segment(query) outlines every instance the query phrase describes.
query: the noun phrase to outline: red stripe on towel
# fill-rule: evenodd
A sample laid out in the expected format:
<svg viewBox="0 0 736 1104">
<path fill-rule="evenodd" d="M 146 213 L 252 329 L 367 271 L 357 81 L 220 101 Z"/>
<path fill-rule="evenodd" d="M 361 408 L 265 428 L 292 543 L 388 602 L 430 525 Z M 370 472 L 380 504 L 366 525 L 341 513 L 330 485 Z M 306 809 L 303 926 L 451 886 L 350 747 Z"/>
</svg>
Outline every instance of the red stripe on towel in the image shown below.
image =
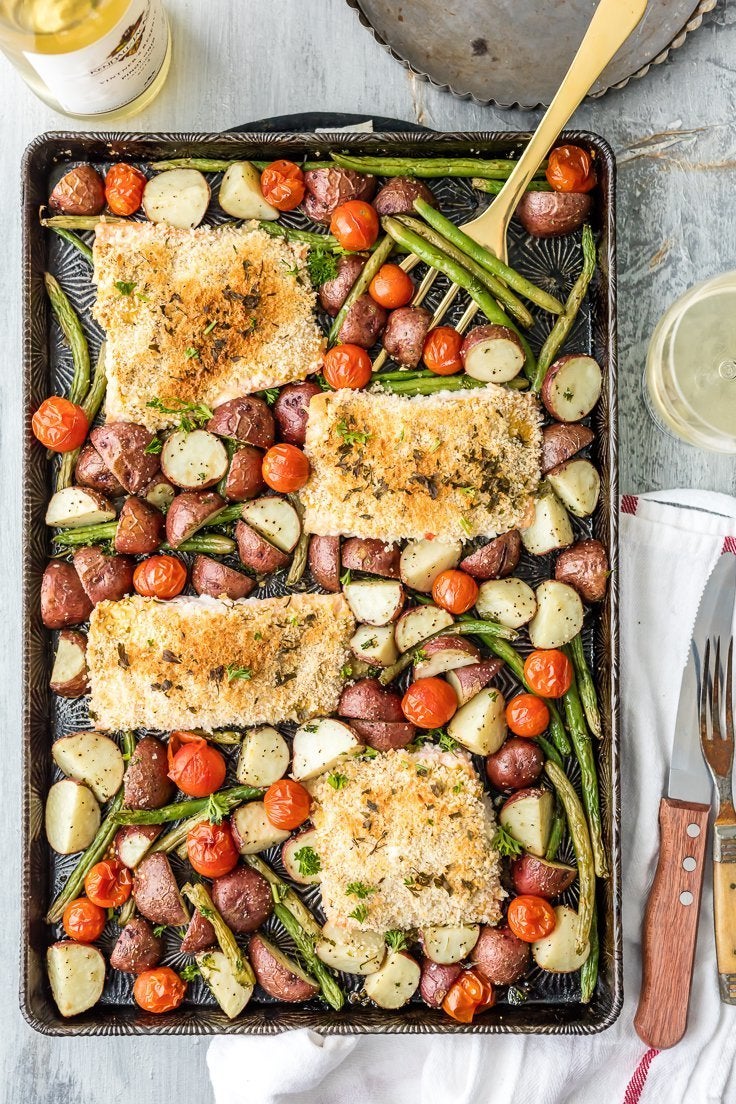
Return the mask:
<svg viewBox="0 0 736 1104">
<path fill-rule="evenodd" d="M 626 514 L 635 515 L 637 511 L 638 501 L 638 497 L 633 495 L 623 495 L 621 498 L 621 511 Z"/>
<path fill-rule="evenodd" d="M 736 555 L 736 537 L 728 536 L 724 538 L 724 542 L 722 550 L 722 554 L 731 553 Z"/>
<path fill-rule="evenodd" d="M 623 1104 L 639 1104 L 645 1085 L 652 1060 L 659 1052 L 657 1049 L 651 1048 L 645 1052 L 639 1063 L 627 1087 L 624 1098 Z"/>
</svg>

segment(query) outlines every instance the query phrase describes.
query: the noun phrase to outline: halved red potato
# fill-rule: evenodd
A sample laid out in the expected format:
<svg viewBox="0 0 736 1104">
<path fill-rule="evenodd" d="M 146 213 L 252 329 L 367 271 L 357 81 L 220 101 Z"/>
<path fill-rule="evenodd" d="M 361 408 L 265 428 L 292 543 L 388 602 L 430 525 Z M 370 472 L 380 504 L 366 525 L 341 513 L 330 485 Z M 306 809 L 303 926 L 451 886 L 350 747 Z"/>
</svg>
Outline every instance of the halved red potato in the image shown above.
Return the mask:
<svg viewBox="0 0 736 1104">
<path fill-rule="evenodd" d="M 75 466 L 74 479 L 77 484 L 91 488 L 100 492 L 110 498 L 118 497 L 124 493 L 124 489 L 117 479 L 107 466 L 95 447 L 89 443 L 82 448 Z"/>
<path fill-rule="evenodd" d="M 265 487 L 262 472 L 263 453 L 253 445 L 242 445 L 233 454 L 223 487 L 223 492 L 226 498 L 233 501 L 247 501 L 256 497 L 261 494 Z"/>
<path fill-rule="evenodd" d="M 210 201 L 210 187 L 204 175 L 196 169 L 179 168 L 163 171 L 149 179 L 144 188 L 142 198 L 142 206 L 147 218 L 154 223 L 161 223 L 182 229 L 191 229 L 197 227 L 205 216 Z"/>
<path fill-rule="evenodd" d="M 530 945 L 513 934 L 508 927 L 491 927 L 483 925 L 477 942 L 471 953 L 471 958 L 486 978 L 494 985 L 509 985 L 520 979 L 527 971 L 531 957 Z"/>
<path fill-rule="evenodd" d="M 130 556 L 114 555 L 106 555 L 99 548 L 90 546 L 78 549 L 74 554 L 73 563 L 82 585 L 91 602 L 95 605 L 104 600 L 117 601 L 126 595 L 133 593 L 133 576 L 135 562 Z"/>
<path fill-rule="evenodd" d="M 574 909 L 559 904 L 555 909 L 556 925 L 551 934 L 531 945 L 531 952 L 537 966 L 544 970 L 554 973 L 570 973 L 579 970 L 590 954 L 590 942 L 586 943 L 582 951 L 577 950 L 577 932 L 579 920 L 578 914 Z"/>
<path fill-rule="evenodd" d="M 322 284 L 319 289 L 319 297 L 321 306 L 331 317 L 335 317 L 345 301 L 350 291 L 365 265 L 366 259 L 352 253 L 352 255 L 343 255 L 338 258 L 336 275 Z M 293 441 L 292 443 L 300 444 L 304 442 Z"/>
<path fill-rule="evenodd" d="M 166 523 L 162 512 L 144 499 L 129 495 L 123 504 L 119 517 L 114 540 L 114 548 L 117 553 L 136 555 L 147 555 L 157 550 L 162 542 Z"/>
<path fill-rule="evenodd" d="M 424 957 L 421 967 L 420 994 L 425 1003 L 431 1008 L 440 1008 L 450 988 L 460 975 L 463 968 L 458 964 L 442 965 Z"/>
<path fill-rule="evenodd" d="M 308 380 L 303 382 L 288 384 L 282 388 L 273 408 L 273 413 L 277 423 L 281 440 L 302 447 L 305 441 L 310 399 L 322 392 L 318 384 Z M 342 256 L 339 263 L 358 260 L 357 258 Z M 320 298 L 327 285 L 320 287 Z M 366 262 L 359 262 L 361 267 Z"/>
<path fill-rule="evenodd" d="M 350 641 L 350 647 L 353 655 L 372 666 L 385 667 L 392 665 L 398 658 L 398 650 L 396 646 L 394 628 L 393 623 L 385 626 L 360 625 Z"/>
<path fill-rule="evenodd" d="M 192 916 L 180 946 L 181 954 L 195 954 L 217 945 L 216 935 L 213 927 L 209 920 L 201 914 L 197 909 L 192 910 Z"/>
<path fill-rule="evenodd" d="M 243 521 L 237 521 L 234 533 L 238 548 L 238 553 L 242 563 L 260 575 L 267 574 L 287 565 L 290 558 Z"/>
<path fill-rule="evenodd" d="M 557 581 L 565 583 L 573 587 L 585 602 L 599 602 L 605 597 L 610 570 L 608 558 L 605 548 L 601 542 L 595 539 L 587 539 L 578 542 L 563 551 L 557 558 L 555 565 L 554 576 Z"/>
<path fill-rule="evenodd" d="M 52 561 L 45 569 L 41 586 L 40 605 L 43 624 L 50 629 L 58 629 L 78 624 L 88 619 L 93 607 L 93 603 L 88 596 L 73 565 L 62 561 Z"/>
<path fill-rule="evenodd" d="M 180 892 L 167 855 L 159 851 L 144 858 L 135 869 L 133 888 L 133 898 L 140 914 L 153 923 L 176 926 L 187 924 L 189 920 L 189 913 Z"/>
<path fill-rule="evenodd" d="M 456 567 L 461 557 L 462 547 L 460 541 L 445 541 L 438 538 L 409 542 L 401 553 L 400 562 L 400 577 L 407 586 L 424 593 L 430 592 L 433 584 L 440 572 Z"/>
<path fill-rule="evenodd" d="M 416 368 L 421 360 L 425 340 L 432 323 L 432 313 L 422 306 L 404 306 L 390 312 L 383 337 L 384 349 L 394 361 L 409 368 Z"/>
<path fill-rule="evenodd" d="M 595 437 L 593 431 L 588 427 L 577 423 L 565 424 L 556 423 L 544 428 L 543 433 L 541 471 L 544 475 L 559 465 L 570 459 L 581 450 L 591 444 Z"/>
<path fill-rule="evenodd" d="M 374 194 L 376 181 L 374 176 L 342 168 L 334 165 L 326 164 L 324 168 L 305 171 L 305 181 L 306 193 L 302 207 L 306 215 L 314 221 L 328 225 L 336 207 L 352 199 L 370 200 Z"/>
<path fill-rule="evenodd" d="M 258 787 L 268 786 L 277 781 L 285 775 L 289 767 L 291 755 L 290 748 L 283 736 L 273 726 L 260 726 L 248 731 L 243 738 L 236 768 L 236 775 L 240 784 Z"/>
<path fill-rule="evenodd" d="M 242 509 L 243 520 L 283 553 L 291 553 L 298 542 L 301 532 L 301 523 L 296 510 L 286 499 L 275 496 L 264 496 L 245 503 Z"/>
<path fill-rule="evenodd" d="M 569 460 L 550 471 L 547 477 L 550 484 L 557 495 L 569 512 L 578 517 L 587 517 L 596 509 L 600 491 L 600 477 L 596 469 L 589 460 L 578 458 Z"/>
<path fill-rule="evenodd" d="M 477 663 L 451 670 L 447 674 L 447 680 L 455 692 L 458 700 L 458 706 L 462 706 L 487 686 L 496 676 L 503 667 L 502 661 L 497 659 L 487 659 Z"/>
<path fill-rule="evenodd" d="M 243 984 L 236 973 L 233 963 L 220 949 L 198 952 L 195 959 L 201 975 L 222 1010 L 229 1019 L 233 1020 L 242 1012 L 252 996 L 254 987 L 251 983 Z"/>
<path fill-rule="evenodd" d="M 364 984 L 366 995 L 380 1007 L 388 1009 L 398 1009 L 409 1001 L 419 986 L 421 974 L 417 961 L 404 951 L 389 951 L 383 965 L 376 971 L 368 975 Z"/>
<path fill-rule="evenodd" d="M 506 326 L 490 324 L 473 327 L 464 338 L 461 348 L 461 356 L 466 374 L 478 380 L 485 382 L 503 383 L 515 378 L 522 371 L 526 357 L 519 336 Z"/>
<path fill-rule="evenodd" d="M 525 193 L 517 207 L 515 214 L 527 232 L 535 237 L 547 237 L 567 235 L 580 228 L 589 216 L 592 206 L 592 196 L 588 193 L 566 193 L 554 191 L 530 191 Z"/>
<path fill-rule="evenodd" d="M 249 444 L 266 450 L 275 442 L 275 424 L 273 414 L 265 401 L 256 396 L 243 396 L 226 402 L 215 408 L 213 415 L 205 427 L 211 433 L 234 440 L 242 444 Z"/>
<path fill-rule="evenodd" d="M 137 744 L 129 762 L 124 781 L 124 802 L 127 807 L 135 809 L 153 809 L 160 808 L 173 798 L 176 788 L 168 776 L 167 748 L 154 736 L 144 736 Z"/>
<path fill-rule="evenodd" d="M 478 664 L 481 657 L 478 649 L 468 638 L 449 635 L 434 638 L 421 647 L 420 653 L 415 660 L 413 675 L 415 680 L 436 676 L 455 669 Z"/>
<path fill-rule="evenodd" d="M 328 920 L 322 928 L 322 937 L 316 942 L 315 953 L 328 966 L 347 973 L 365 976 L 378 970 L 385 960 L 387 948 L 383 935 L 376 932 L 357 930 Z"/>
<path fill-rule="evenodd" d="M 123 780 L 124 764 L 119 746 L 113 739 L 101 733 L 92 731 L 80 731 L 65 736 L 55 741 L 52 746 L 52 759 L 66 776 L 89 787 L 98 802 L 103 803 L 110 799 L 118 790 Z"/>
<path fill-rule="evenodd" d="M 146 427 L 134 423 L 118 422 L 120 423 L 107 423 L 92 430 L 90 434 L 90 440 L 106 465 L 126 492 L 136 494 L 143 490 L 156 475 L 159 467 L 159 459 L 157 455 L 145 451 L 155 437 Z"/>
<path fill-rule="evenodd" d="M 489 779 L 496 788 L 508 791 L 528 788 L 536 782 L 541 774 L 544 764 L 544 753 L 536 740 L 513 736 L 506 739 L 500 749 L 486 758 L 486 772 Z"/>
<path fill-rule="evenodd" d="M 580 596 L 574 588 L 564 583 L 549 579 L 543 581 L 536 589 L 537 611 L 528 625 L 529 639 L 534 647 L 543 649 L 558 648 L 571 641 L 582 630 L 584 613 Z"/>
<path fill-rule="evenodd" d="M 486 687 L 458 709 L 447 726 L 448 734 L 455 740 L 474 754 L 485 755 L 491 754 L 499 749 L 506 738 L 505 701 L 503 695 L 494 688 Z"/>
<path fill-rule="evenodd" d="M 537 856 L 543 856 L 546 850 L 551 829 L 554 806 L 554 795 L 550 790 L 538 787 L 519 790 L 509 796 L 501 808 L 499 815 L 499 823 L 528 851 Z"/>
<path fill-rule="evenodd" d="M 451 614 L 442 608 L 431 605 L 419 605 L 403 613 L 396 623 L 395 632 L 396 645 L 402 654 L 436 632 L 455 623 Z"/>
<path fill-rule="evenodd" d="M 90 164 L 81 164 L 72 168 L 62 175 L 51 192 L 49 198 L 49 208 L 67 215 L 95 215 L 102 211 L 105 205 L 105 193 L 103 181 L 98 172 Z"/>
<path fill-rule="evenodd" d="M 70 699 L 78 698 L 87 693 L 89 687 L 86 657 L 87 638 L 84 633 L 74 630 L 65 629 L 60 633 L 50 679 L 50 689 L 61 696 Z"/>
<path fill-rule="evenodd" d="M 401 214 L 415 215 L 414 201 L 422 198 L 430 207 L 437 207 L 437 201 L 433 193 L 424 181 L 408 177 L 392 177 L 386 183 L 382 185 L 375 197 L 373 205 L 380 217 Z"/>
<path fill-rule="evenodd" d="M 260 174 L 257 168 L 249 161 L 237 161 L 230 164 L 223 176 L 218 195 L 218 201 L 222 210 L 234 218 L 243 219 L 275 220 L 279 218 L 280 212 L 266 201 L 261 190 Z"/>
<path fill-rule="evenodd" d="M 93 1007 L 101 997 L 104 988 L 106 968 L 105 959 L 97 947 L 68 940 L 53 943 L 48 949 L 46 955 L 47 971 L 53 997 L 61 1015 L 65 1017 L 75 1016 Z"/>
<path fill-rule="evenodd" d="M 559 358 L 550 368 L 545 378 L 541 391 L 542 402 L 552 416 L 561 422 L 570 423 L 577 422 L 591 412 L 600 398 L 603 381 L 601 369 L 596 360 L 588 355 L 569 354 Z"/>
<path fill-rule="evenodd" d="M 134 869 L 144 858 L 153 843 L 163 830 L 163 826 L 157 825 L 125 825 L 119 829 L 113 842 L 113 849 L 121 862 L 130 869 Z"/>
<path fill-rule="evenodd" d="M 274 902 L 269 884 L 262 874 L 249 866 L 239 864 L 228 873 L 215 878 L 212 883 L 211 894 L 214 905 L 230 929 L 237 934 L 246 934 L 254 931 L 263 924 L 272 912 Z"/>
<path fill-rule="evenodd" d="M 177 492 L 172 483 L 159 471 L 143 491 L 141 496 L 144 500 L 157 509 L 165 513 L 170 506 Z"/>
<path fill-rule="evenodd" d="M 432 926 L 421 929 L 420 934 L 423 950 L 426 957 L 439 964 L 448 965 L 460 962 L 468 956 L 478 941 L 480 930 L 477 924 L 468 925 L 454 925 Z"/>
<path fill-rule="evenodd" d="M 367 294 L 362 294 L 350 305 L 340 328 L 338 338 L 341 343 L 358 345 L 366 349 L 371 348 L 376 342 L 383 331 L 388 318 L 388 312 Z"/>
<path fill-rule="evenodd" d="M 297 729 L 293 739 L 292 777 L 299 781 L 304 781 L 315 777 L 331 769 L 338 763 L 345 753 L 358 751 L 361 745 L 354 731 L 349 725 L 332 718 L 322 718 L 305 723 Z"/>
<path fill-rule="evenodd" d="M 336 536 L 322 536 L 314 535 L 310 537 L 308 555 L 309 567 L 314 580 L 324 589 L 334 594 L 340 591 L 340 538 Z"/>
<path fill-rule="evenodd" d="M 577 876 L 577 867 L 552 861 L 527 853 L 511 862 L 511 876 L 515 891 L 522 895 L 535 895 L 549 899 L 558 896 L 571 886 Z"/>
<path fill-rule="evenodd" d="M 384 687 L 375 678 L 365 678 L 345 687 L 340 697 L 337 710 L 340 715 L 349 719 L 355 718 L 379 721 L 404 722 L 405 718 L 401 705 L 401 695 Z"/>
<path fill-rule="evenodd" d="M 281 860 L 290 878 L 300 885 L 318 884 L 321 880 L 318 841 L 318 832 L 312 828 L 308 828 L 289 838 L 283 845 L 281 851 Z"/>
<path fill-rule="evenodd" d="M 105 523 L 114 519 L 116 515 L 115 507 L 103 494 L 89 487 L 70 486 L 54 493 L 48 503 L 44 522 L 49 526 L 63 528 L 74 528 Z"/>
<path fill-rule="evenodd" d="M 234 600 L 244 598 L 252 591 L 256 584 L 254 579 L 247 575 L 218 561 L 204 555 L 197 555 L 192 565 L 190 580 L 198 595 L 208 595 L 215 598 L 225 597 Z"/>
<path fill-rule="evenodd" d="M 289 838 L 290 833 L 273 825 L 267 816 L 264 801 L 252 801 L 237 808 L 231 817 L 230 824 L 235 844 L 242 855 L 256 854 Z"/>
<path fill-rule="evenodd" d="M 47 796 L 45 810 L 45 829 L 48 842 L 53 850 L 61 854 L 70 854 L 83 850 L 89 846 L 96 834 L 101 822 L 100 806 L 91 790 L 84 784 L 70 778 L 65 778 L 51 785 Z"/>
<path fill-rule="evenodd" d="M 154 931 L 152 926 L 145 918 L 133 917 L 124 926 L 110 954 L 110 966 L 116 970 L 137 975 L 143 971 L 154 968 L 161 959 L 163 948 L 161 939 Z"/>
<path fill-rule="evenodd" d="M 225 447 L 217 437 L 205 430 L 199 429 L 191 432 L 178 430 L 168 436 L 160 454 L 161 467 L 165 476 L 174 484 L 186 490 L 194 490 L 203 489 L 217 483 L 225 474 L 228 468 L 228 457 Z"/>
<path fill-rule="evenodd" d="M 292 1003 L 308 1000 L 319 992 L 319 984 L 295 962 L 258 932 L 251 937 L 249 948 L 249 957 L 259 985 L 270 995 L 281 1001 Z"/>
<path fill-rule="evenodd" d="M 513 573 L 521 557 L 522 542 L 519 531 L 514 529 L 503 534 L 477 549 L 461 561 L 460 568 L 477 579 L 483 580 L 505 577 Z"/>
<path fill-rule="evenodd" d="M 521 531 L 521 540 L 524 546 L 531 554 L 541 556 L 573 544 L 574 536 L 569 516 L 564 506 L 557 496 L 550 490 L 536 499 L 534 503 L 534 517 L 530 525 Z"/>
<path fill-rule="evenodd" d="M 344 541 L 341 552 L 342 566 L 348 570 L 378 575 L 386 578 L 399 579 L 399 570 L 400 552 L 398 547 L 386 544 L 379 540 L 371 538 L 361 538 L 353 537 Z"/>
<path fill-rule="evenodd" d="M 360 579 L 346 584 L 343 589 L 345 597 L 357 621 L 374 626 L 383 626 L 397 619 L 403 606 L 405 598 L 404 589 L 401 583 L 393 580 L 373 579 Z"/>
<path fill-rule="evenodd" d="M 507 627 L 517 629 L 528 623 L 535 614 L 537 606 L 534 591 L 527 583 L 515 576 L 501 579 L 488 580 L 481 584 L 476 602 L 476 609 L 479 616 L 485 619 L 494 620 Z"/>
<path fill-rule="evenodd" d="M 351 726 L 362 743 L 378 751 L 386 751 L 405 747 L 413 741 L 416 735 L 416 728 L 408 722 L 380 721 L 360 719 L 351 719 Z"/>
<path fill-rule="evenodd" d="M 179 494 L 174 498 L 166 515 L 165 524 L 167 541 L 175 549 L 214 518 L 226 505 L 225 500 L 214 491 L 193 491 Z"/>
</svg>

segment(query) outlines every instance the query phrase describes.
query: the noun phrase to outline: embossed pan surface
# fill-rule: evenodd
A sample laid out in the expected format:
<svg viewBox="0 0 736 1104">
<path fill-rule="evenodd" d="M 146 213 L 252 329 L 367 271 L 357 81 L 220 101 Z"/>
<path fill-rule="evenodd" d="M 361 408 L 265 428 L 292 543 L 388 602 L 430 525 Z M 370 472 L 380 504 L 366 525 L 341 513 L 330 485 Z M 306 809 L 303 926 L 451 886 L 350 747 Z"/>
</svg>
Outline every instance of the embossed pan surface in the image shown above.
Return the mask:
<svg viewBox="0 0 736 1104">
<path fill-rule="evenodd" d="M 56 275 L 83 317 L 94 358 L 102 336 L 88 315 L 94 294 L 87 262 L 65 242 L 39 227 L 38 212 L 56 178 L 72 163 L 88 160 L 101 168 L 120 158 L 138 164 L 180 155 L 254 159 L 326 157 L 330 149 L 409 155 L 516 155 L 529 135 L 493 133 L 451 134 L 397 132 L 362 134 L 264 132 L 220 135 L 48 134 L 33 141 L 23 161 L 24 436 L 24 692 L 23 745 L 24 751 L 21 1006 L 27 1021 L 47 1034 L 270 1033 L 306 1025 L 326 1033 L 375 1032 L 434 1032 L 591 1034 L 613 1023 L 622 1003 L 622 954 L 619 839 L 616 404 L 614 166 L 610 147 L 595 135 L 570 133 L 566 138 L 586 145 L 595 155 L 600 181 L 593 220 L 599 244 L 599 267 L 567 348 L 594 354 L 604 367 L 605 389 L 592 421 L 597 436 L 592 451 L 603 481 L 600 502 L 594 517 L 573 523 L 579 536 L 595 534 L 609 547 L 613 571 L 607 601 L 587 617 L 585 638 L 600 694 L 605 732 L 597 748 L 605 839 L 612 876 L 598 887 L 601 946 L 600 978 L 589 1005 L 580 1004 L 578 975 L 553 975 L 534 969 L 518 988 L 500 991 L 498 1004 L 471 1025 L 460 1025 L 417 999 L 397 1012 L 383 1011 L 361 998 L 359 978 L 344 978 L 349 997 L 343 1011 L 335 1013 L 318 1000 L 297 1006 L 279 1003 L 258 992 L 234 1023 L 227 1020 L 199 979 L 190 985 L 186 1002 L 178 1011 L 159 1017 L 144 1014 L 132 1003 L 131 976 L 110 971 L 101 1003 L 81 1016 L 65 1021 L 56 1011 L 45 974 L 45 951 L 61 929 L 50 930 L 42 920 L 51 899 L 63 884 L 76 858 L 52 854 L 44 838 L 43 819 L 44 798 L 55 777 L 50 751 L 54 738 L 90 725 L 85 699 L 70 703 L 51 694 L 48 686 L 55 636 L 42 627 L 39 610 L 40 580 L 52 548 L 43 519 L 53 473 L 45 454 L 30 434 L 30 415 L 50 392 L 65 390 L 70 374 L 70 358 L 50 317 L 41 279 L 46 268 Z M 532 240 L 514 223 L 511 233 L 511 260 L 524 274 L 566 297 L 581 264 L 579 238 Z M 462 179 L 430 181 L 446 213 L 462 222 L 489 201 Z M 519 573 L 533 584 L 550 573 L 550 561 L 525 555 Z M 167 933 L 164 962 L 180 969 L 187 960 L 179 952 L 180 937 Z M 549 328 L 549 318 L 539 318 L 530 337 L 538 348 Z M 285 593 L 283 574 L 270 578 L 259 594 Z M 214 177 L 210 222 L 223 221 L 216 202 L 218 178 Z M 117 931 L 110 923 L 100 942 L 108 955 Z M 315 886 L 299 890 L 311 906 L 318 907 Z M 447 286 L 441 277 L 429 305 L 434 307 Z M 504 673 L 499 684 L 505 693 L 512 691 L 513 681 Z M 297 211 L 286 218 L 295 225 L 308 225 Z M 288 946 L 271 920 L 271 937 Z M 282 872 L 276 852 L 265 855 Z M 567 763 L 574 782 L 579 781 L 574 763 Z M 573 857 L 568 840 L 560 857 Z M 302 585 L 314 588 L 307 575 Z"/>
</svg>

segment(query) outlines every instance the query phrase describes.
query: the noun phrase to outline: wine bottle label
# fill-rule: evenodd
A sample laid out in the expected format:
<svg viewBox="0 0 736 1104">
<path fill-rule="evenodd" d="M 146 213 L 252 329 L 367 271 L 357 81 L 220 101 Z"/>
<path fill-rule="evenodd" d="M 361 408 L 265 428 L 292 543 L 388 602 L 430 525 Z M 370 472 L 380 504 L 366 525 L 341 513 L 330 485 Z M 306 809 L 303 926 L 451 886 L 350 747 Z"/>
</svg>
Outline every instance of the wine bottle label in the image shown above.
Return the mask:
<svg viewBox="0 0 736 1104">
<path fill-rule="evenodd" d="M 117 110 L 141 95 L 156 77 L 166 57 L 169 34 L 167 20 L 160 0 L 132 0 L 124 15 L 114 28 L 92 44 L 76 51 L 53 55 L 27 52 L 24 55 L 66 112 L 82 115 L 100 114 Z"/>
</svg>

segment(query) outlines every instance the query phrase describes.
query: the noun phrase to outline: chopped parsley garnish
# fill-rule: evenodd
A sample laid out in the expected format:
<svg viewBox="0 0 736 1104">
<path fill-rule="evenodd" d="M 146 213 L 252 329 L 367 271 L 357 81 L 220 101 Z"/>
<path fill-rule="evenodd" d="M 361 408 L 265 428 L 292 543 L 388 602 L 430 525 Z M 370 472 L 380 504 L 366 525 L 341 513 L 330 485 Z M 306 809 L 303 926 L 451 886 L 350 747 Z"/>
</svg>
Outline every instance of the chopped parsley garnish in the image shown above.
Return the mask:
<svg viewBox="0 0 736 1104">
<path fill-rule="evenodd" d="M 403 950 L 407 947 L 408 941 L 405 933 L 399 930 L 390 930 L 385 933 L 385 940 L 389 948 L 396 952 Z"/>
<path fill-rule="evenodd" d="M 193 980 L 202 974 L 196 963 L 189 963 L 179 972 L 179 976 L 185 983 Z"/>
<path fill-rule="evenodd" d="M 249 681 L 252 677 L 252 669 L 245 667 L 240 667 L 233 665 L 228 665 L 226 668 L 226 673 L 228 681 L 239 680 Z"/>
<path fill-rule="evenodd" d="M 167 926 L 166 924 L 160 924 L 153 927 L 153 932 L 156 937 L 160 937 L 166 930 Z"/>
<path fill-rule="evenodd" d="M 349 446 L 357 445 L 365 446 L 371 435 L 369 431 L 351 430 L 345 421 L 341 420 L 337 425 L 337 431 L 342 438 L 344 443 Z"/>
<path fill-rule="evenodd" d="M 316 246 L 309 250 L 307 261 L 307 268 L 312 285 L 316 288 L 321 286 L 329 280 L 334 279 L 338 271 L 338 259 L 333 253 L 320 246 Z"/>
<path fill-rule="evenodd" d="M 523 849 L 522 845 L 502 825 L 498 825 L 497 830 L 492 840 L 492 846 L 501 854 L 505 856 L 516 856 L 521 854 Z"/>
<path fill-rule="evenodd" d="M 145 447 L 144 452 L 147 455 L 157 455 L 161 453 L 163 445 L 162 441 L 158 436 L 154 436 L 150 443 Z"/>
<path fill-rule="evenodd" d="M 376 892 L 376 887 L 360 882 L 350 882 L 345 889 L 346 895 L 354 896 L 360 899 L 364 899 Z"/>
<path fill-rule="evenodd" d="M 187 347 L 184 354 L 186 359 L 199 358 L 199 351 L 194 347 Z"/>
<path fill-rule="evenodd" d="M 136 286 L 137 286 L 136 282 L 115 281 L 114 286 L 121 295 L 128 296 L 132 295 Z"/>
<path fill-rule="evenodd" d="M 147 403 L 147 407 L 155 409 L 162 413 L 178 416 L 179 428 L 185 432 L 190 432 L 202 426 L 213 417 L 213 411 L 205 404 L 198 404 L 175 400 L 179 404 L 175 406 L 168 406 L 159 398 L 157 397 Z"/>
<path fill-rule="evenodd" d="M 353 669 L 351 663 L 346 663 L 341 667 L 340 671 L 340 675 L 343 680 L 346 680 L 351 678 L 353 674 Z"/>
<path fill-rule="evenodd" d="M 270 406 L 276 402 L 280 392 L 278 388 L 270 388 L 256 392 L 256 395 L 264 401 Z"/>
<path fill-rule="evenodd" d="M 332 771 L 327 777 L 327 782 L 333 789 L 338 790 L 342 789 L 347 784 L 348 780 L 348 777 L 336 771 Z"/>
<path fill-rule="evenodd" d="M 348 916 L 354 919 L 360 924 L 364 923 L 368 915 L 368 909 L 363 903 L 354 909 Z"/>
<path fill-rule="evenodd" d="M 472 525 L 470 521 L 466 516 L 462 515 L 459 519 L 459 523 L 464 532 L 468 535 L 472 537 L 473 530 Z"/>
<path fill-rule="evenodd" d="M 457 794 L 463 791 L 464 787 L 463 782 L 459 780 L 452 788 L 452 792 Z"/>
<path fill-rule="evenodd" d="M 444 751 L 453 752 L 457 749 L 458 745 L 457 741 L 450 736 L 447 732 L 440 732 L 439 737 L 439 745 Z"/>
<path fill-rule="evenodd" d="M 213 330 L 217 323 L 216 320 L 213 320 L 204 328 L 203 333 L 204 335 L 208 335 Z"/>
<path fill-rule="evenodd" d="M 298 866 L 299 872 L 302 876 L 311 876 L 319 873 L 322 868 L 321 860 L 317 852 L 311 846 L 303 846 L 299 850 L 295 851 L 293 856 Z"/>
<path fill-rule="evenodd" d="M 215 824 L 220 824 L 224 816 L 228 815 L 229 809 L 228 805 L 217 793 L 213 793 L 209 797 L 206 809 L 206 816 L 210 823 Z M 204 914 L 204 910 L 200 910 Z"/>
<path fill-rule="evenodd" d="M 351 581 L 351 573 L 350 569 L 346 569 L 340 577 L 340 582 L 342 586 L 347 586 Z"/>
</svg>

